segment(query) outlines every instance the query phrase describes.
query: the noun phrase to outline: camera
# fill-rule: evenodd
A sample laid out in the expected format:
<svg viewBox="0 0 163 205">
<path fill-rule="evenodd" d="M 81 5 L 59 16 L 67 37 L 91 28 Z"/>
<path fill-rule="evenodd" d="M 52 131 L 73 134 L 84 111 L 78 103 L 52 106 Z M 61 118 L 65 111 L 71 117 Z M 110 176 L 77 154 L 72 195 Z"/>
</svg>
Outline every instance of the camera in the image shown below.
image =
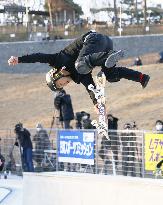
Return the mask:
<svg viewBox="0 0 163 205">
<path fill-rule="evenodd" d="M 130 130 L 134 129 L 137 129 L 137 126 L 135 120 L 134 122 L 128 123 L 127 122 L 124 126 L 124 129 L 132 129 Z"/>
</svg>

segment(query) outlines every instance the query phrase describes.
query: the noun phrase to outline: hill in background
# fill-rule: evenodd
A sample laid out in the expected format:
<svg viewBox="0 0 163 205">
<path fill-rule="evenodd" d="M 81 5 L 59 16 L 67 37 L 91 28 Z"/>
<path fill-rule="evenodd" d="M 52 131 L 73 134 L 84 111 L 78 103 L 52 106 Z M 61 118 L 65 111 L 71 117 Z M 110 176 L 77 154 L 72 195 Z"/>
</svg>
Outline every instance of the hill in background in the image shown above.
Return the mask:
<svg viewBox="0 0 163 205">
<path fill-rule="evenodd" d="M 36 123 L 41 122 L 45 127 L 50 128 L 54 110 L 53 103 L 53 93 L 47 88 L 45 80 L 45 73 L 40 74 L 0 74 L 0 129 L 9 128 L 13 128 L 16 123 L 20 121 L 23 123 L 25 127 L 31 128 L 35 128 Z M 153 129 L 156 119 L 163 119 L 162 109 L 163 111 L 163 64 L 152 64 L 139 67 L 129 67 L 138 70 L 151 76 L 150 82 L 146 89 L 142 89 L 141 84 L 126 80 L 122 80 L 116 83 L 106 83 L 106 89 L 107 111 L 115 116 L 119 118 L 119 129 L 123 129 L 123 123 L 135 121 L 139 129 Z M 97 117 L 94 111 L 93 105 L 84 87 L 84 86 L 71 83 L 66 89 L 67 93 L 71 94 L 74 111 L 75 112 L 85 111 L 91 114 L 91 119 L 96 119 Z M 126 64 L 131 64 L 132 58 L 121 62 L 121 65 Z M 95 68 L 94 77 L 100 68 Z M 143 60 L 150 61 L 150 55 Z M 74 126 L 75 122 L 73 120 L 72 125 Z"/>
</svg>

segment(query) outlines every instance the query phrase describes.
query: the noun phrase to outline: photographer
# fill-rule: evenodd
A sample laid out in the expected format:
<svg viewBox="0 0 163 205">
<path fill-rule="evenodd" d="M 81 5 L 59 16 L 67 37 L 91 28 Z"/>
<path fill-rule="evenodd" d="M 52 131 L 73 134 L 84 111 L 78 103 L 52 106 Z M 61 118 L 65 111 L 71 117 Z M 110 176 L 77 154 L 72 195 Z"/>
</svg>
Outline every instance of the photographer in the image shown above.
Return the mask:
<svg viewBox="0 0 163 205">
<path fill-rule="evenodd" d="M 115 117 L 111 114 L 109 114 L 107 115 L 108 129 L 108 134 L 109 140 L 105 137 L 106 136 L 102 137 L 100 150 L 99 151 L 99 155 L 102 160 L 104 160 L 104 164 L 107 166 L 107 165 L 113 163 L 108 155 L 109 150 L 111 150 L 113 154 L 113 158 L 117 167 L 118 163 L 118 151 L 119 141 L 119 137 L 117 133 L 118 125 L 118 121 L 119 119 Z M 107 173 L 107 168 L 106 168 L 105 172 Z"/>
<path fill-rule="evenodd" d="M 155 123 L 155 129 L 154 130 L 158 133 L 162 133 L 163 131 L 163 121 L 159 120 L 158 119 Z"/>
<path fill-rule="evenodd" d="M 5 160 L 4 156 L 1 154 L 0 155 L 0 173 L 2 171 L 4 166 Z"/>
<path fill-rule="evenodd" d="M 17 136 L 18 141 L 15 142 L 15 145 L 19 146 L 20 144 L 20 152 L 22 147 L 23 151 L 22 155 L 21 153 L 22 164 L 23 170 L 29 172 L 33 172 L 34 170 L 32 158 L 32 144 L 30 136 L 31 136 L 30 132 L 25 128 L 23 128 L 23 124 L 21 123 L 19 123 L 15 125 L 15 130 L 14 130 Z"/>
<path fill-rule="evenodd" d="M 5 162 L 5 158 L 4 157 L 1 153 L 1 146 L 0 148 L 0 172 L 3 170 Z M 1 142 L 1 137 L 0 140 Z"/>
<path fill-rule="evenodd" d="M 135 123 L 132 125 L 131 123 L 126 123 L 124 126 L 124 130 L 126 131 L 121 134 L 122 152 L 122 165 L 123 175 L 126 176 L 129 174 L 134 177 L 136 176 L 136 169 L 135 165 L 136 157 L 136 152 L 138 148 L 137 149 L 136 134 L 131 130 L 134 130 L 136 127 Z"/>
<path fill-rule="evenodd" d="M 91 123 L 90 114 L 84 111 L 80 111 L 82 112 L 76 112 L 76 117 L 75 115 L 76 123 L 76 129 L 95 129 L 95 128 Z"/>
<path fill-rule="evenodd" d="M 54 105 L 57 110 L 58 110 L 59 114 L 59 120 L 63 126 L 64 129 L 69 129 L 71 128 L 70 124 L 71 120 L 75 119 L 74 118 L 73 106 L 72 105 L 71 97 L 68 93 L 67 95 L 65 90 L 61 90 L 56 96 L 54 99 Z"/>
<path fill-rule="evenodd" d="M 41 123 L 38 123 L 36 126 L 36 133 L 33 137 L 33 141 L 35 144 L 35 148 L 34 146 L 35 150 L 34 155 L 33 157 L 37 164 L 37 168 L 40 168 L 42 164 L 42 162 L 44 158 L 44 150 L 46 150 L 50 149 L 50 142 L 49 137 L 47 132 L 43 127 Z"/>
</svg>

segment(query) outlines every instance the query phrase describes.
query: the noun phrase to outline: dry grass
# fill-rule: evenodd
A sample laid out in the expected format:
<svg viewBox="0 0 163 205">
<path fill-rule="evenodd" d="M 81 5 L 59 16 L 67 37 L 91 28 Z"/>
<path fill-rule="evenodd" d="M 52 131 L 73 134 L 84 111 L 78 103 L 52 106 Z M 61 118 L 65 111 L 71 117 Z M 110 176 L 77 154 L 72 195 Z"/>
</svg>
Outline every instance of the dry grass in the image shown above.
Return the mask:
<svg viewBox="0 0 163 205">
<path fill-rule="evenodd" d="M 36 123 L 39 122 L 43 123 L 45 127 L 50 127 L 53 114 L 53 94 L 47 87 L 45 81 L 45 74 L 0 74 L 0 129 L 7 128 L 13 128 L 16 123 L 20 121 L 24 123 L 25 127 L 31 128 L 35 127 Z M 129 121 L 135 121 L 140 129 L 153 129 L 155 121 L 158 119 L 163 119 L 162 109 L 163 111 L 163 64 L 153 64 L 149 65 L 145 65 L 141 67 L 130 67 L 133 69 L 138 69 L 144 73 L 150 74 L 151 78 L 150 83 L 146 89 L 142 89 L 140 84 L 131 81 L 123 80 L 114 84 L 107 83 L 106 88 L 107 110 L 115 116 L 119 118 L 119 128 L 122 129 L 124 123 Z M 96 118 L 97 116 L 94 111 L 93 105 L 83 86 L 72 83 L 66 88 L 67 93 L 71 93 L 74 110 L 76 112 L 83 110 L 90 113 L 92 119 Z M 151 61 L 155 62 L 159 57 L 155 54 L 149 54 L 152 56 L 143 56 L 142 58 L 145 64 L 147 64 Z M 133 62 L 133 58 L 126 61 L 121 61 L 120 64 L 132 64 L 129 62 Z M 94 76 L 97 72 L 98 68 L 94 71 Z M 75 122 L 71 123 L 74 125 Z"/>
</svg>

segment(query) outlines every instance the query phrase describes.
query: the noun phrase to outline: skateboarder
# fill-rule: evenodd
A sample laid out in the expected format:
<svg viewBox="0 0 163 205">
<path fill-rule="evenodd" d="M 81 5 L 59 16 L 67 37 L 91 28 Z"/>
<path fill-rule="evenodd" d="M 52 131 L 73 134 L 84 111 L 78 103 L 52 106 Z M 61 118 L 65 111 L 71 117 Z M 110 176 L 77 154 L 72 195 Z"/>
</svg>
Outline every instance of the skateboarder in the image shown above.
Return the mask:
<svg viewBox="0 0 163 205">
<path fill-rule="evenodd" d="M 100 66 L 102 71 L 105 75 L 108 82 L 116 82 L 123 78 L 134 81 L 140 83 L 143 88 L 145 88 L 150 78 L 149 76 L 140 72 L 124 67 L 117 67 L 116 64 L 119 59 L 123 57 L 124 54 L 122 50 L 116 51 L 113 50 L 113 44 L 112 40 L 108 36 L 98 33 L 90 31 L 75 40 L 62 50 L 60 52 L 52 54 L 36 53 L 19 57 L 11 56 L 8 61 L 9 65 L 15 65 L 19 63 L 34 63 L 38 62 L 43 63 L 48 63 L 52 68 L 46 75 L 46 80 L 47 84 L 52 91 L 60 90 L 64 87 L 71 81 L 73 81 L 78 84 L 82 83 L 87 90 L 95 106 L 97 104 L 97 100 L 96 100 L 93 92 L 88 89 L 88 85 L 91 84 L 95 86 L 92 75 L 92 71 L 95 66 Z"/>
</svg>

